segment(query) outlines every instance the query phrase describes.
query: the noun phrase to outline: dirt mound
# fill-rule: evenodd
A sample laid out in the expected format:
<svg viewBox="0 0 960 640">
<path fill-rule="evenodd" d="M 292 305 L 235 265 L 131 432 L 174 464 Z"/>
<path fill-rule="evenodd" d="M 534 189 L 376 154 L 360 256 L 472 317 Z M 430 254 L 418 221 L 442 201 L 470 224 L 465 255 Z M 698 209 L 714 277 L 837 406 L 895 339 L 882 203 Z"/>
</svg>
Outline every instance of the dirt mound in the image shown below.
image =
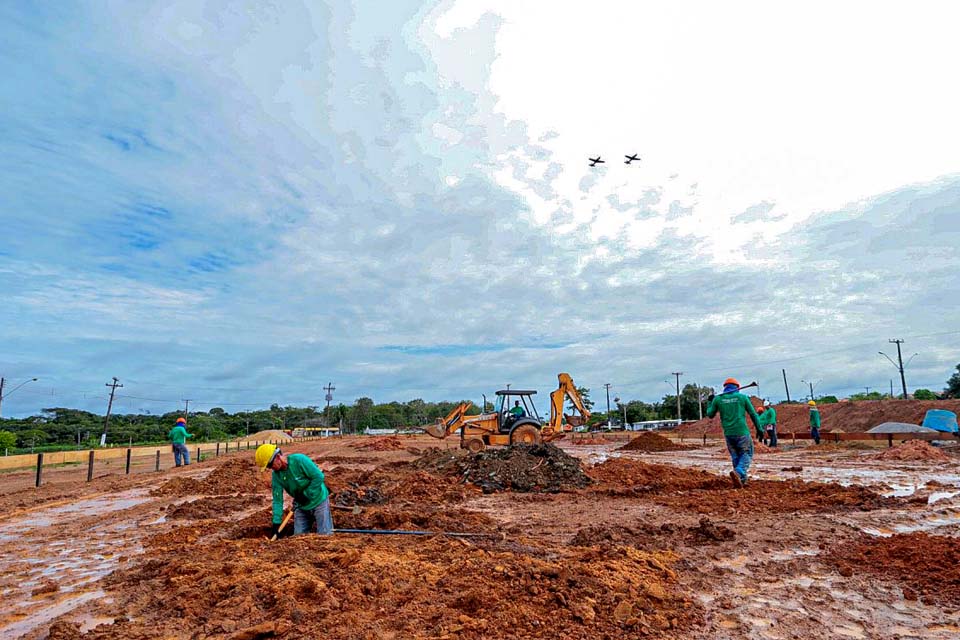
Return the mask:
<svg viewBox="0 0 960 640">
<path fill-rule="evenodd" d="M 960 413 L 960 400 L 923 401 L 917 400 L 883 400 L 879 401 L 846 401 L 838 403 L 819 405 L 824 432 L 836 430 L 849 433 L 866 431 L 885 422 L 899 422 L 915 424 L 921 424 L 928 409 L 941 409 Z M 795 432 L 800 433 L 809 432 L 809 410 L 807 404 L 780 404 L 775 406 L 777 413 L 777 429 L 780 434 Z M 704 433 L 717 435 L 721 433 L 719 418 L 715 417 L 681 425 L 678 430 L 681 434 L 698 436 Z"/>
<path fill-rule="evenodd" d="M 411 467 L 430 472 L 445 475 L 454 475 L 459 472 L 459 462 L 470 454 L 464 449 L 441 449 L 434 447 L 421 452 L 418 458 L 408 463 Z"/>
<path fill-rule="evenodd" d="M 634 451 L 651 452 L 672 451 L 689 450 L 697 448 L 676 443 L 667 438 L 652 432 L 645 432 L 634 438 L 629 442 L 618 449 L 622 451 Z"/>
<path fill-rule="evenodd" d="M 166 517 L 170 519 L 221 519 L 230 516 L 233 512 L 246 510 L 255 506 L 263 506 L 267 500 L 266 496 L 248 495 L 239 495 L 235 496 L 221 496 L 199 499 L 172 506 L 167 510 Z"/>
<path fill-rule="evenodd" d="M 332 514 L 336 528 L 355 529 L 383 529 L 426 530 L 440 532 L 470 532 L 491 533 L 497 531 L 499 527 L 497 521 L 482 513 L 460 508 L 453 509 L 443 506 L 427 506 L 412 505 L 399 507 L 388 506 L 382 507 L 365 507 L 358 513 L 339 511 Z"/>
<path fill-rule="evenodd" d="M 960 605 L 960 549 L 957 538 L 918 533 L 900 534 L 885 538 L 864 535 L 857 543 L 831 546 L 829 558 L 838 568 L 842 576 L 849 577 L 866 573 L 899 583 L 902 587 L 905 599 L 912 600 L 921 599 L 924 603 L 945 605 L 953 607 Z"/>
<path fill-rule="evenodd" d="M 458 462 L 458 467 L 463 478 L 481 488 L 485 493 L 507 490 L 522 492 L 558 492 L 587 487 L 591 479 L 584 473 L 580 461 L 552 444 L 520 445 L 486 450 L 463 458 Z"/>
<path fill-rule="evenodd" d="M 651 549 L 675 548 L 682 544 L 701 545 L 727 541 L 735 539 L 735 532 L 728 527 L 714 523 L 708 517 L 701 517 L 697 526 L 682 526 L 672 523 L 666 523 L 656 526 L 641 522 L 631 526 L 619 526 L 593 525 L 579 529 L 569 544 L 576 546 L 599 546 L 622 545 L 631 546 L 643 549 Z"/>
<path fill-rule="evenodd" d="M 684 637 L 703 622 L 702 609 L 680 591 L 672 565 L 677 557 L 669 552 L 649 553 L 627 547 L 610 550 L 568 547 L 545 549 L 537 547 L 486 547 L 482 552 L 470 544 L 440 538 L 420 539 L 414 544 L 404 538 L 349 536 L 301 536 L 271 544 L 261 540 L 221 541 L 205 546 L 202 553 L 178 555 L 176 550 L 110 576 L 118 620 L 81 634 L 75 625 L 55 625 L 56 640 L 181 637 L 183 620 L 189 620 L 193 636 L 233 639 L 323 637 L 328 639 L 442 637 L 475 640 L 506 635 L 525 638 Z"/>
<path fill-rule="evenodd" d="M 150 496 L 224 495 L 254 493 L 261 493 L 270 489 L 270 475 L 258 471 L 252 459 L 245 457 L 231 459 L 219 465 L 204 478 L 199 480 L 194 478 L 178 477 L 172 479 L 150 492 Z"/>
<path fill-rule="evenodd" d="M 683 468 L 667 465 L 651 464 L 631 459 L 617 458 L 607 460 L 588 469 L 588 474 L 597 484 L 595 489 L 611 495 L 632 495 L 695 490 L 729 488 L 729 480 L 701 470 Z"/>
<path fill-rule="evenodd" d="M 354 448 L 359 450 L 382 451 L 401 450 L 405 448 L 404 442 L 398 436 L 389 436 L 387 437 L 375 438 L 371 440 L 358 442 L 351 445 Z"/>
<path fill-rule="evenodd" d="M 952 459 L 941 451 L 925 441 L 919 440 L 910 440 L 888 449 L 874 456 L 877 459 L 887 460 L 906 461 L 948 462 Z"/>
<path fill-rule="evenodd" d="M 263 430 L 249 435 L 242 438 L 241 442 L 266 442 L 289 441 L 294 439 L 290 435 L 280 430 Z"/>
<path fill-rule="evenodd" d="M 394 502 L 413 502 L 431 504 L 458 503 L 480 492 L 476 487 L 462 482 L 456 474 L 442 475 L 417 469 L 408 462 L 382 464 L 371 471 L 361 470 L 327 474 L 327 485 L 332 494 L 334 504 L 349 506 L 356 504 L 368 504 Z"/>
</svg>

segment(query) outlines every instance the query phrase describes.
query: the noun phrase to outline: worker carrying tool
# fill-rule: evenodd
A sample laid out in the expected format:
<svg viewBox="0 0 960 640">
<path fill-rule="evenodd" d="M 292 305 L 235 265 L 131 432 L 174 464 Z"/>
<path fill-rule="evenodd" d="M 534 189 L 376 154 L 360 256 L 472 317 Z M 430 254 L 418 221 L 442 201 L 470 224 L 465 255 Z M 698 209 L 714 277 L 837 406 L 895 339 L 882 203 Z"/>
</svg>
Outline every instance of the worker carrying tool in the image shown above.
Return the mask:
<svg viewBox="0 0 960 640">
<path fill-rule="evenodd" d="M 754 452 L 753 444 L 750 432 L 747 426 L 745 416 L 749 416 L 755 428 L 759 427 L 759 417 L 748 397 L 740 392 L 740 384 L 735 378 L 727 378 L 723 385 L 723 393 L 710 399 L 707 414 L 711 419 L 719 412 L 726 443 L 734 468 L 730 473 L 731 480 L 736 488 L 742 488 L 748 480 L 748 471 Z"/>
<path fill-rule="evenodd" d="M 810 428 L 811 436 L 818 446 L 820 443 L 820 438 L 821 418 L 820 413 L 814 400 L 808 401 L 809 410 Z"/>
<path fill-rule="evenodd" d="M 294 453 L 286 455 L 274 444 L 263 444 L 258 447 L 255 453 L 255 462 L 261 471 L 272 470 L 272 520 L 271 535 L 278 534 L 281 525 L 284 507 L 284 490 L 294 499 L 294 535 L 308 533 L 312 528 L 317 534 L 328 535 L 334 531 L 329 502 L 329 492 L 324 480 L 324 474 L 307 455 Z"/>
<path fill-rule="evenodd" d="M 766 434 L 765 445 L 772 447 L 776 447 L 778 441 L 776 427 L 777 414 L 773 406 L 768 405 L 757 409 L 760 416 L 761 424 L 765 430 Z"/>
<path fill-rule="evenodd" d="M 176 467 L 187 466 L 190 464 L 190 455 L 185 443 L 186 439 L 194 436 L 186 431 L 186 420 L 183 416 L 176 419 L 176 424 L 167 435 L 171 441 L 175 464 Z"/>
</svg>

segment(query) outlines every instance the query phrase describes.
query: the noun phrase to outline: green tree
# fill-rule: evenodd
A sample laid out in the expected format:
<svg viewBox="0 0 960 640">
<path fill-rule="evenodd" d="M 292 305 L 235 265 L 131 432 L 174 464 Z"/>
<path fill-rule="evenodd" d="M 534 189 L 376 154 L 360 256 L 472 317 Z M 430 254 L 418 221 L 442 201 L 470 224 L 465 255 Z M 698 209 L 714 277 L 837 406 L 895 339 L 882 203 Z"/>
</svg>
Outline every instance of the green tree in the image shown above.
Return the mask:
<svg viewBox="0 0 960 640">
<path fill-rule="evenodd" d="M 21 447 L 29 447 L 38 446 L 44 444 L 49 437 L 47 433 L 39 429 L 28 429 L 18 433 L 19 442 Z"/>
<path fill-rule="evenodd" d="M 818 404 L 829 404 L 838 403 L 839 401 L 837 397 L 832 395 L 826 395 L 828 396 L 823 396 L 817 399 Z"/>
<path fill-rule="evenodd" d="M 882 400 L 884 397 L 884 395 L 877 391 L 873 391 L 868 393 L 861 393 L 853 394 L 848 398 L 853 401 L 876 400 Z M 822 402 L 822 398 L 817 400 Z"/>
<path fill-rule="evenodd" d="M 0 449 L 5 449 L 3 450 L 14 448 L 16 445 L 17 438 L 15 434 L 9 431 L 4 430 L 0 432 Z"/>
<path fill-rule="evenodd" d="M 960 364 L 958 364 L 956 368 L 956 372 L 949 378 L 946 384 L 947 385 L 944 391 L 945 396 L 952 398 L 960 398 Z"/>
<path fill-rule="evenodd" d="M 931 391 L 927 389 L 916 389 L 913 394 L 914 398 L 918 400 L 936 400 L 938 396 Z"/>
</svg>

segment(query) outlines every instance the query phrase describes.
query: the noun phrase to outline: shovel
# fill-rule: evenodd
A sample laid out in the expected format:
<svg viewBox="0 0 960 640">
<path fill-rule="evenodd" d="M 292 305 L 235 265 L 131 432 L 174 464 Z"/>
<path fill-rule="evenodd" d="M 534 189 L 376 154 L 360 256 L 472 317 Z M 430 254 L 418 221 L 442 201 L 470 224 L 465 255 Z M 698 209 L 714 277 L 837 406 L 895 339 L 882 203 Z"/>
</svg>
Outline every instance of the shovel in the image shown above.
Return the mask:
<svg viewBox="0 0 960 640">
<path fill-rule="evenodd" d="M 280 525 L 276 534 L 275 534 L 268 540 L 272 542 L 276 540 L 279 534 L 284 528 L 288 523 L 295 513 L 292 509 L 283 520 Z"/>
<path fill-rule="evenodd" d="M 347 506 L 333 505 L 332 504 L 332 508 L 342 510 L 349 511 L 353 514 L 356 515 L 361 513 L 362 509 L 360 505 Z"/>
</svg>

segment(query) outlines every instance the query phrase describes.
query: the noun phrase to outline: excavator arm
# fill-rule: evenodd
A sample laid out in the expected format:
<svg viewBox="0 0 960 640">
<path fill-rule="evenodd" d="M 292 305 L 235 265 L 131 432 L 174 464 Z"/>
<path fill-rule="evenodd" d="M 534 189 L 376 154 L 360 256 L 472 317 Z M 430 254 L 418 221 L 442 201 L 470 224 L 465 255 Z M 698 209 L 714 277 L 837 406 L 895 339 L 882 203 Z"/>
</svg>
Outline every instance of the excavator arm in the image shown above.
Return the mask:
<svg viewBox="0 0 960 640">
<path fill-rule="evenodd" d="M 553 439 L 564 431 L 572 430 L 572 426 L 578 426 L 586 423 L 590 417 L 590 411 L 586 408 L 578 391 L 570 375 L 566 373 L 560 373 L 558 375 L 559 387 L 550 394 L 551 404 L 549 422 L 543 430 L 544 440 Z M 580 415 L 574 416 L 564 416 L 563 409 L 565 399 L 569 399 Z M 565 417 L 567 420 L 566 429 L 563 423 Z"/>
<path fill-rule="evenodd" d="M 459 429 L 466 413 L 470 407 L 470 403 L 463 402 L 453 409 L 446 417 L 437 419 L 436 423 L 425 428 L 426 433 L 436 438 L 442 439 L 455 432 Z"/>
</svg>

